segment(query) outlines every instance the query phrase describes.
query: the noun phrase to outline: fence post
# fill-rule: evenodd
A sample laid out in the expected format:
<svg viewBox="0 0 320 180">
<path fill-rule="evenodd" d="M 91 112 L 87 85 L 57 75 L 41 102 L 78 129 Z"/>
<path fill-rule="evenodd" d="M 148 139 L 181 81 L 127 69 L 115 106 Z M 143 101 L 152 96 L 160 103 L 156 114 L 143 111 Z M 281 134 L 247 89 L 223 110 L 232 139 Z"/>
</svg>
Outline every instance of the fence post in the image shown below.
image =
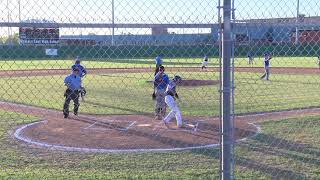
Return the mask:
<svg viewBox="0 0 320 180">
<path fill-rule="evenodd" d="M 220 173 L 220 179 L 227 180 L 231 180 L 231 157 L 232 133 L 230 113 L 231 108 L 230 107 L 230 94 L 231 90 L 230 85 L 230 73 L 231 51 L 231 11 L 231 0 L 223 0 L 223 18 L 222 31 L 223 29 L 222 38 L 222 60 L 223 58 L 222 67 L 222 102 L 221 106 L 222 112 L 222 130 L 221 134 L 222 144 L 222 150 L 220 156 L 223 156 L 220 158 L 222 161 L 222 169 Z"/>
</svg>

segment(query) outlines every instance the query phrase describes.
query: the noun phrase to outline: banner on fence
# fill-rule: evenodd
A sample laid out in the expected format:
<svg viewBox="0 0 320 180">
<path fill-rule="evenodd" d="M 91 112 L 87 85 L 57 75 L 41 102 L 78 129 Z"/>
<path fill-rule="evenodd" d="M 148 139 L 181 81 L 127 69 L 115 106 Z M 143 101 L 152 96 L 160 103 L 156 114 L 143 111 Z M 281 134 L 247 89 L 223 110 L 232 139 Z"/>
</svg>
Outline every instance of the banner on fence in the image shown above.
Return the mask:
<svg viewBox="0 0 320 180">
<path fill-rule="evenodd" d="M 58 50 L 56 49 L 45 49 L 45 51 L 46 55 L 53 56 L 57 56 L 58 54 Z"/>
</svg>

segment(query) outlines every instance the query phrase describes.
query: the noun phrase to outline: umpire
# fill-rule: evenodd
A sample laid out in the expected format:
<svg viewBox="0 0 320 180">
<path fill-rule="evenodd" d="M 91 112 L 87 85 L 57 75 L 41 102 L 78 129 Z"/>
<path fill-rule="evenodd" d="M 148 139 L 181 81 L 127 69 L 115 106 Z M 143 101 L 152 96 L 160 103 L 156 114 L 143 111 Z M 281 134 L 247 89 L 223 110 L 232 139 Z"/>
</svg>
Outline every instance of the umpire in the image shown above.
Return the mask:
<svg viewBox="0 0 320 180">
<path fill-rule="evenodd" d="M 79 69 L 77 68 L 73 68 L 72 70 L 72 74 L 68 75 L 65 79 L 64 82 L 67 87 L 67 89 L 65 92 L 64 97 L 65 95 L 65 100 L 63 108 L 63 112 L 64 118 L 68 118 L 69 114 L 69 105 L 71 100 L 73 100 L 74 104 L 74 108 L 73 110 L 75 115 L 79 114 L 78 113 L 79 103 L 79 96 L 81 85 L 81 77 L 77 74 L 79 73 Z"/>
</svg>

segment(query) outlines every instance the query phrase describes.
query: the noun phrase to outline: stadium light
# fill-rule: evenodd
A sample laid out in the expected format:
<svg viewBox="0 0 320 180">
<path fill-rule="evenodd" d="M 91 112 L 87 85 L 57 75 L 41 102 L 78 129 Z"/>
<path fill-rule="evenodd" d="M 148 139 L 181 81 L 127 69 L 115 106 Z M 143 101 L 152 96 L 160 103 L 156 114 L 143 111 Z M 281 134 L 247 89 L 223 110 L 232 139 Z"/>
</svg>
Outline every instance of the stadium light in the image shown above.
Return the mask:
<svg viewBox="0 0 320 180">
<path fill-rule="evenodd" d="M 112 0 L 112 42 L 111 42 L 113 46 L 114 44 L 114 0 Z"/>
<path fill-rule="evenodd" d="M 18 0 L 18 10 L 19 24 L 21 21 L 21 0 Z"/>
</svg>

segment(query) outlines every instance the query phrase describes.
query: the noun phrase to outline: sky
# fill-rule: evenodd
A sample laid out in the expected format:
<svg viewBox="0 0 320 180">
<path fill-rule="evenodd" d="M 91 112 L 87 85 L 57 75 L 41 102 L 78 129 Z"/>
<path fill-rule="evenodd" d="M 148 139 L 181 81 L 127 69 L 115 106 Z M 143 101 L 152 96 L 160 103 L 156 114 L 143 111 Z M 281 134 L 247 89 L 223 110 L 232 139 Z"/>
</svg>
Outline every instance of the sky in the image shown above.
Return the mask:
<svg viewBox="0 0 320 180">
<path fill-rule="evenodd" d="M 19 20 L 36 19 L 40 19 L 53 20 L 57 22 L 70 23 L 112 23 L 112 0 L 0 0 L 0 22 L 19 22 Z M 217 23 L 218 19 L 218 0 L 114 0 L 114 7 L 115 23 L 212 23 Z M 319 16 L 320 12 L 320 0 L 234 0 L 235 18 L 238 20 L 264 18 L 295 17 L 297 13 L 297 2 L 299 1 L 299 13 L 307 16 Z M 112 29 L 90 29 L 64 28 L 60 30 L 61 34 L 86 34 L 90 33 L 101 34 L 110 34 Z M 116 29 L 115 34 L 121 34 L 131 32 L 131 34 L 151 34 L 151 29 Z M 209 29 L 169 29 L 169 32 L 184 33 L 206 33 L 210 31 Z M 17 28 L 8 28 L 0 28 L 0 35 L 10 34 L 18 31 Z"/>
</svg>

